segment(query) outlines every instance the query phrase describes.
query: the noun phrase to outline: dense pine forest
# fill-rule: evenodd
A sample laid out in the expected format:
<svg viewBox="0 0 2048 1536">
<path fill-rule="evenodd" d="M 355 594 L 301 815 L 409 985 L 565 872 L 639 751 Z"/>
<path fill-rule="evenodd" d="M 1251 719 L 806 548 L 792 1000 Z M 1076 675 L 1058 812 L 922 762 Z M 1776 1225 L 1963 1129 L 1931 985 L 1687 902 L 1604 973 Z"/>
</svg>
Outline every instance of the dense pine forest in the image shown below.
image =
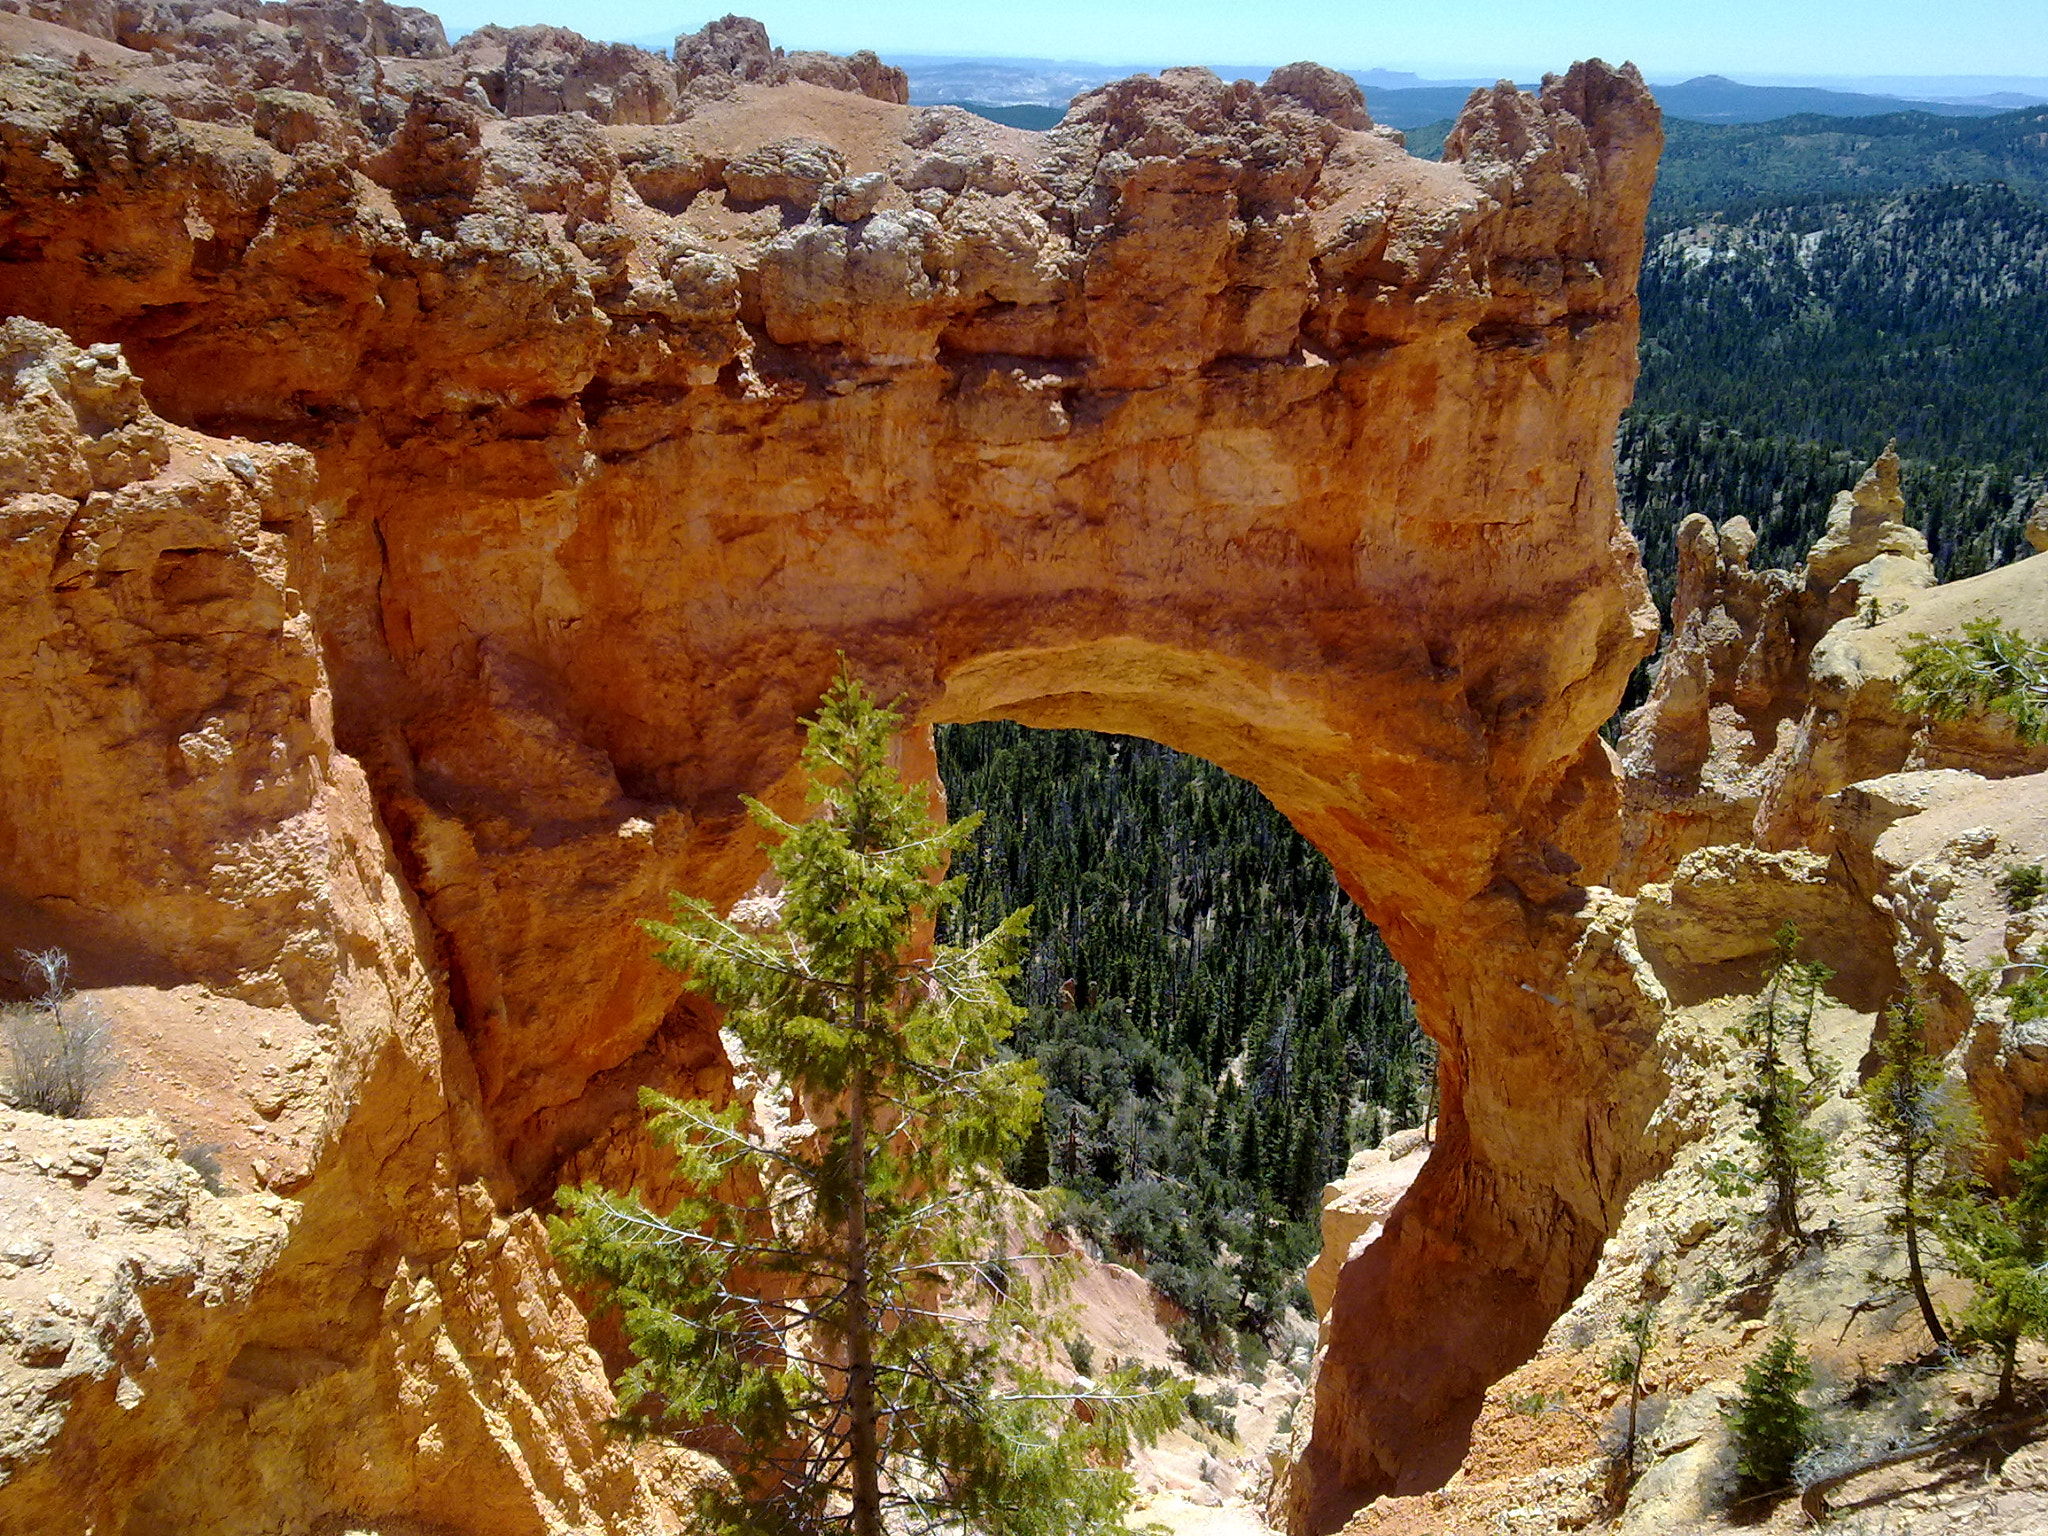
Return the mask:
<svg viewBox="0 0 2048 1536">
<path fill-rule="evenodd" d="M 1037 1057 L 1050 1087 L 1042 1128 L 1013 1175 L 1027 1187 L 1058 1186 L 1069 1222 L 1149 1276 L 1190 1313 L 1189 1352 L 1216 1351 L 1236 1328 L 1261 1328 L 1293 1295 L 1316 1246 L 1320 1190 L 1358 1144 L 1423 1116 L 1427 1074 L 1402 972 L 1321 859 L 1255 789 L 1204 762 L 1137 739 L 993 723 L 942 728 L 938 747 L 952 815 L 989 814 L 977 846 L 954 865 L 968 883 L 953 929 L 977 934 L 1017 907 L 1032 906 L 1033 951 L 1016 992 L 1029 1011 L 1015 1047 Z"/>
<path fill-rule="evenodd" d="M 2048 487 L 2048 359 L 2038 341 L 2048 330 L 2048 206 L 2002 184 L 1940 186 L 1878 196 L 1813 194 L 1737 211 L 1654 212 L 1642 283 L 1642 378 L 1616 444 L 1622 508 L 1640 541 L 1660 600 L 1668 606 L 1674 526 L 1688 512 L 1749 517 L 1760 533 L 1759 564 L 1794 565 L 1823 526 L 1829 502 L 1889 440 L 1898 440 L 1909 510 L 1928 537 L 1944 580 L 1975 574 L 2028 552 L 2019 530 L 2029 507 Z M 1951 127 L 1982 132 L 2029 114 L 2015 114 Z"/>
<path fill-rule="evenodd" d="M 1051 1085 L 1043 1129 L 1015 1176 L 1052 1191 L 1068 1222 L 1147 1273 L 1189 1311 L 1186 1346 L 1198 1358 L 1271 1321 L 1316 1247 L 1317 1194 L 1354 1148 L 1425 1115 L 1428 1065 L 1399 969 L 1320 859 L 1255 790 L 1206 764 L 1139 740 L 993 724 L 942 729 L 939 759 L 954 813 L 987 812 L 956 927 L 974 932 L 1017 905 L 1035 908 L 1018 1049 L 1037 1055 Z M 1642 378 L 1616 441 L 1618 491 L 1661 604 L 1669 611 L 1676 524 L 1689 513 L 1748 517 L 1760 533 L 1758 565 L 1796 565 L 1824 525 L 1828 505 L 1894 437 L 1904 459 L 1904 493 L 1948 580 L 2027 554 L 2020 526 L 2048 473 L 2048 109 L 1990 118 L 1801 118 L 1735 127 L 1671 121 L 1642 282 Z"/>
</svg>

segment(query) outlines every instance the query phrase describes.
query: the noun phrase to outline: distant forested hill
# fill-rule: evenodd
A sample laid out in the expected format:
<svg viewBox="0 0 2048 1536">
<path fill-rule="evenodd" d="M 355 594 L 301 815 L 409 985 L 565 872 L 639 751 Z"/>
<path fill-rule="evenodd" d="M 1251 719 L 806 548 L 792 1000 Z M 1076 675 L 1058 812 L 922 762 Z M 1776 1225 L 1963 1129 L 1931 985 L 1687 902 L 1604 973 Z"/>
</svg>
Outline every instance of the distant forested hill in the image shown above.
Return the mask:
<svg viewBox="0 0 2048 1536">
<path fill-rule="evenodd" d="M 1072 1193 L 1072 1220 L 1149 1274 L 1192 1315 L 1199 1350 L 1269 1318 L 1316 1249 L 1320 1190 L 1360 1140 L 1421 1118 L 1427 1089 L 1405 980 L 1374 929 L 1337 885 L 1327 864 L 1253 787 L 1203 762 L 1141 740 L 995 723 L 940 729 L 940 761 L 952 814 L 989 813 L 978 843 L 953 866 L 968 881 L 952 932 L 978 934 L 1017 906 L 1033 907 L 1031 956 L 1015 990 L 1030 1016 L 1015 1045 L 1038 1058 L 1050 1085 L 1042 1138 L 1017 1174 L 1028 1186 L 1054 1182 Z M 1235 1270 L 1220 1264 L 1225 1250 L 1246 1258 Z"/>
<path fill-rule="evenodd" d="M 1938 117 L 1918 111 L 1871 117 L 1796 116 L 1758 124 L 1710 124 L 1668 117 L 1653 216 L 1703 210 L 1741 211 L 1767 205 L 1886 194 L 1966 183 L 2002 183 L 2036 199 L 2048 194 L 2048 107 L 2033 107 L 1983 118 Z"/>
<path fill-rule="evenodd" d="M 1758 563 L 1795 565 L 1822 525 L 1828 503 L 1892 437 L 1905 458 L 1908 507 L 1929 538 L 1944 580 L 1972 574 L 2028 552 L 2019 528 L 2048 468 L 2048 209 L 2001 185 L 1941 187 L 1882 197 L 1837 197 L 1744 211 L 1655 217 L 1642 282 L 1642 379 L 1617 444 L 1622 500 L 1662 599 L 1668 599 L 1674 525 L 1689 512 L 1749 516 L 1762 535 Z"/>
<path fill-rule="evenodd" d="M 2003 183 L 2027 198 L 2048 202 L 2048 107 L 2030 107 L 1989 117 L 1959 118 L 1914 111 L 1859 117 L 1801 115 L 1759 123 L 1709 123 L 1665 115 L 1666 141 L 1652 208 L 1652 218 L 1710 211 L 1739 215 L 1760 208 L 1883 195 L 1962 184 Z M 1406 131 L 1409 150 L 1422 158 L 1438 159 L 1455 113 Z"/>
<path fill-rule="evenodd" d="M 2001 459 L 2036 452 L 2048 437 L 2048 210 L 1995 185 L 1947 187 L 1882 198 L 1828 200 L 1741 214 L 1656 218 L 1640 287 L 1645 318 L 1638 409 L 1691 412 L 1749 430 L 1850 445 L 1876 443 L 1896 434 L 1903 453 Z"/>
</svg>

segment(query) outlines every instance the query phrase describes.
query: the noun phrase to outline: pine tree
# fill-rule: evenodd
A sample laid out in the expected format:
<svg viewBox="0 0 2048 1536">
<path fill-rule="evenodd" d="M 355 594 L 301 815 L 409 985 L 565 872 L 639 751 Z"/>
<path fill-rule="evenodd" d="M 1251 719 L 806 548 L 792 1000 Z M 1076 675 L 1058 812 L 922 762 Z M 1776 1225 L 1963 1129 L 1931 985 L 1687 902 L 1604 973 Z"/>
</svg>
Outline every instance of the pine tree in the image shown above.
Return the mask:
<svg viewBox="0 0 2048 1536">
<path fill-rule="evenodd" d="M 1606 1378 L 1610 1383 L 1627 1388 L 1629 1395 L 1622 1463 L 1624 1480 L 1632 1479 L 1634 1474 L 1643 1373 L 1654 1342 L 1655 1307 L 1647 1303 L 1623 1318 L 1623 1341 L 1608 1361 Z"/>
<path fill-rule="evenodd" d="M 2004 1199 L 1957 1199 L 1945 1204 L 1941 1214 L 1941 1236 L 1953 1270 L 1972 1281 L 1976 1291 L 1962 1321 L 1968 1337 L 1993 1345 L 2001 1362 L 1996 1406 L 2004 1410 L 2013 1406 L 2018 1343 L 2024 1338 L 2048 1338 L 2048 1135 L 2036 1141 L 2027 1156 L 2012 1163 L 2015 1191 Z"/>
<path fill-rule="evenodd" d="M 1051 1148 L 1044 1116 L 1042 1112 L 1034 1118 L 1012 1165 L 1012 1180 L 1019 1188 L 1031 1190 L 1043 1189 L 1051 1183 Z"/>
<path fill-rule="evenodd" d="M 1790 1487 L 1794 1465 L 1811 1443 L 1813 1415 L 1800 1398 L 1811 1382 L 1811 1368 L 1790 1335 L 1779 1334 L 1746 1370 L 1741 1394 L 1725 1412 L 1737 1447 L 1739 1472 L 1759 1492 L 1776 1492 Z"/>
<path fill-rule="evenodd" d="M 1821 1134 L 1805 1124 L 1806 1116 L 1828 1089 L 1834 1068 L 1812 1051 L 1811 1024 L 1830 973 L 1825 966 L 1797 961 L 1798 930 L 1788 921 L 1774 937 L 1774 960 L 1756 1004 L 1733 1032 L 1747 1059 L 1747 1071 L 1732 1096 L 1752 1117 L 1742 1136 L 1756 1151 L 1748 1167 L 1723 1158 L 1708 1166 L 1709 1175 L 1724 1194 L 1766 1190 L 1766 1219 L 1781 1236 L 1806 1241 L 1799 1213 L 1801 1195 L 1828 1188 L 1827 1143 Z M 1810 1075 L 1803 1079 L 1793 1071 L 1787 1055 L 1795 1044 Z"/>
<path fill-rule="evenodd" d="M 915 1525 L 1033 1536 L 1118 1532 L 1131 1481 L 1115 1469 L 1135 1437 L 1148 1439 L 1179 1414 L 1177 1393 L 1148 1390 L 1128 1371 L 1087 1394 L 1085 1414 L 1033 1364 L 1047 1333 L 1040 1256 L 1009 1253 L 1014 1215 L 997 1174 L 1038 1116 L 1041 1090 L 1035 1066 L 998 1053 L 1018 1014 L 1002 988 L 1023 934 L 1024 913 L 1002 920 L 973 945 L 920 951 L 914 939 L 926 917 L 958 897 L 958 884 L 933 879 L 979 818 L 940 828 L 887 762 L 897 719 L 844 673 L 825 696 L 803 757 L 817 813 L 796 824 L 752 803 L 783 888 L 779 919 L 758 932 L 725 922 L 704 902 L 676 897 L 673 923 L 649 923 L 661 959 L 729 1009 L 725 1022 L 753 1064 L 787 1088 L 817 1129 L 778 1140 L 749 1131 L 745 1108 L 645 1093 L 654 1132 L 695 1194 L 664 1215 L 595 1185 L 563 1192 L 553 1237 L 569 1271 L 617 1310 L 637 1359 L 620 1384 L 629 1427 L 658 1433 L 708 1424 L 729 1432 L 737 1487 L 708 1494 L 706 1514 L 723 1528 L 756 1536 L 874 1536 Z"/>
<path fill-rule="evenodd" d="M 1869 1138 L 1884 1161 L 1892 1182 L 1893 1207 L 1887 1223 L 1904 1236 L 1909 1285 L 1934 1344 L 1945 1348 L 1950 1338 L 1928 1295 L 1920 1243 L 1941 1201 L 1955 1194 L 1964 1156 L 1980 1139 L 1975 1113 L 1965 1096 L 1951 1090 L 1940 1062 L 1927 1051 L 1919 1007 L 1909 1000 L 1892 1010 L 1881 1049 L 1884 1065 L 1863 1089 Z"/>
<path fill-rule="evenodd" d="M 1915 635 L 1901 653 L 1908 666 L 1899 697 L 1903 707 L 1939 720 L 1956 721 L 1979 711 L 2004 717 L 2021 743 L 2038 744 L 2048 740 L 2048 644 L 2028 638 L 1993 616 L 1964 622 L 1962 638 Z"/>
</svg>

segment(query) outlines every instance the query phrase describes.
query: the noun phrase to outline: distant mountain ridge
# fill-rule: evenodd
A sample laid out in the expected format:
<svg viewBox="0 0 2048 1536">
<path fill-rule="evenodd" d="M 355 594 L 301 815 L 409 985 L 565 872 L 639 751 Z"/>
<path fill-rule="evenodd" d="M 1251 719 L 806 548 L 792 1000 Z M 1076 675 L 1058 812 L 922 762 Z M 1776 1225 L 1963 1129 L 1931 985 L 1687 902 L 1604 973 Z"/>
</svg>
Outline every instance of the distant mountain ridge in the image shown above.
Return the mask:
<svg viewBox="0 0 2048 1536">
<path fill-rule="evenodd" d="M 1749 85 L 1711 74 L 1671 85 L 1653 85 L 1652 90 L 1666 114 L 1698 122 L 1757 123 L 1795 115 L 1854 117 L 1883 115 L 1904 111 L 1921 111 L 1940 116 L 1992 116 L 2016 106 L 2034 104 L 2024 99 L 2007 104 L 1974 103 L 1847 92 L 1807 87 Z"/>
<path fill-rule="evenodd" d="M 1726 124 L 1758 124 L 1794 116 L 1873 117 L 1915 110 L 1942 117 L 1987 117 L 2048 102 L 2048 81 L 2022 77 L 1899 78 L 1880 82 L 1895 89 L 1869 91 L 1813 85 L 1751 84 L 1712 74 L 1651 87 L 1668 118 Z M 1054 124 L 1074 97 L 1132 74 L 1156 73 L 1167 65 L 1019 57 L 979 57 L 891 52 L 887 59 L 909 75 L 912 105 L 962 105 L 1014 126 L 1041 128 Z M 1364 90 L 1375 121 L 1406 130 L 1456 117 L 1473 90 L 1496 83 L 1488 77 L 1426 78 L 1415 72 L 1374 68 L 1348 71 Z M 1277 64 L 1206 64 L 1221 77 L 1263 79 Z M 673 38 L 651 33 L 618 40 L 666 53 Z M 1520 81 L 1522 89 L 1535 89 L 1533 81 Z"/>
<path fill-rule="evenodd" d="M 1799 114 L 1862 118 L 1915 110 L 1943 117 L 1987 117 L 2048 99 L 2048 93 L 2006 92 L 1978 101 L 1913 98 L 1796 86 L 1755 86 L 1712 75 L 1651 87 L 1667 116 L 1700 122 L 1761 123 Z M 976 107 L 1064 109 L 1074 96 L 1144 69 L 1135 66 L 1110 66 L 1071 61 L 986 59 L 926 59 L 898 55 L 891 60 L 908 72 L 913 104 L 951 103 Z M 1365 91 L 1374 120 L 1400 129 L 1414 128 L 1456 116 L 1473 90 L 1494 83 L 1489 80 L 1425 80 L 1410 72 L 1365 70 L 1350 72 Z M 1264 78 L 1269 66 L 1211 66 L 1225 78 Z"/>
<path fill-rule="evenodd" d="M 1684 217 L 1705 209 L 1741 213 L 1754 208 L 1843 197 L 1869 197 L 1958 184 L 2002 183 L 2023 197 L 2048 205 L 2048 107 L 2035 106 L 1988 117 L 1937 117 L 1920 110 L 1870 117 L 1798 116 L 1757 124 L 1669 121 L 1652 215 Z M 1419 133 L 1409 139 L 1412 152 L 1428 149 Z"/>
</svg>

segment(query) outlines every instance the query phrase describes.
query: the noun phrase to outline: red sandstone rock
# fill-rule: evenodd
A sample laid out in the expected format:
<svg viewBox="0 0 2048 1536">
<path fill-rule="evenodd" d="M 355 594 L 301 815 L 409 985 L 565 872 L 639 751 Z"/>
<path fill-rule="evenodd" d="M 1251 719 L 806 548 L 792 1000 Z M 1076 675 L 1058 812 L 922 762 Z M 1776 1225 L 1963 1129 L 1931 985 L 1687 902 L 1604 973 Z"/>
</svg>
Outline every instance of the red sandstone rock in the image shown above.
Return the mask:
<svg viewBox="0 0 2048 1536">
<path fill-rule="evenodd" d="M 566 28 L 545 26 L 503 27 L 487 26 L 465 36 L 454 52 L 467 80 L 473 80 L 492 107 L 512 118 L 578 112 L 599 122 L 624 125 L 666 123 L 678 113 L 679 94 L 674 70 L 658 55 L 630 45 L 593 42 Z"/>
<path fill-rule="evenodd" d="M 1201 754 L 1257 783 L 1328 856 L 1399 955 L 1444 1061 L 1441 1141 L 1381 1239 L 1340 1274 L 1304 1459 L 1287 1492 L 1297 1525 L 1329 1529 L 1363 1498 L 1447 1476 L 1486 1385 L 1524 1356 L 1587 1274 L 1629 1188 L 1653 1164 L 1657 1000 L 1598 881 L 1615 848 L 1614 776 L 1595 732 L 1655 629 L 1635 553 L 1616 516 L 1608 445 L 1634 376 L 1634 282 L 1659 132 L 1635 73 L 1584 64 L 1534 97 L 1481 95 L 1436 166 L 1360 129 L 1300 70 L 1269 91 L 1187 70 L 1104 88 L 1043 137 L 804 82 L 754 84 L 743 48 L 680 122 L 626 127 L 496 124 L 462 92 L 459 60 L 376 65 L 358 140 L 273 119 L 270 137 L 182 118 L 114 80 L 37 66 L 0 69 L 0 303 L 123 353 L 174 442 L 231 431 L 299 446 L 239 449 L 258 476 L 295 476 L 279 528 L 240 501 L 236 471 L 201 469 L 143 499 L 159 523 L 188 494 L 215 529 L 188 546 L 149 532 L 148 604 L 239 604 L 237 639 L 194 625 L 191 672 L 137 673 L 150 626 L 23 630 L 15 671 L 57 665 L 70 692 L 111 686 L 150 740 L 211 753 L 210 725 L 264 785 L 261 826 L 324 813 L 321 784 L 350 785 L 342 859 L 284 854 L 279 881 L 204 864 L 246 812 L 187 788 L 131 831 L 176 756 L 8 717 L 7 751 L 48 769 L 0 797 L 0 891 L 81 951 L 112 935 L 174 976 L 261 989 L 339 1032 L 296 1256 L 271 1288 L 262 1347 L 301 1349 L 334 1316 L 404 1318 L 473 1263 L 481 1317 L 540 1263 L 528 1229 L 487 1209 L 541 1198 L 566 1167 L 637 1171 L 636 1082 L 718 1083 L 717 1038 L 633 926 L 673 887 L 734 901 L 762 869 L 740 794 L 789 806 L 801 716 L 845 654 L 917 721 L 1008 718 L 1134 732 Z M 488 1519 L 513 1530 L 645 1506 L 641 1474 L 533 1428 L 512 1434 Z M 149 1500 L 160 1519 L 229 1530 L 267 1506 L 228 1466 L 290 1464 L 284 1441 L 253 1446 L 224 1406 Z M 354 1339 L 344 1409 L 385 1445 L 399 1383 L 437 1359 L 433 1326 L 393 1325 L 403 1361 Z M 101 434 L 76 414 L 50 438 L 77 484 L 8 505 L 47 544 L 79 520 Z M 379 1495 L 388 1513 L 481 1530 L 434 1471 L 445 1448 Z M 590 1406 L 572 1363 L 494 1374 L 489 1390 Z M 812 140 L 832 181 L 748 181 L 762 150 Z M 372 890 L 330 921 L 266 906 L 318 901 L 330 865 Z M 44 607 L 81 600 L 28 559 L 9 578 Z M 561 1458 L 607 1483 L 603 1496 L 529 1482 Z M 305 1478 L 304 1510 L 359 1508 L 354 1485 Z M 239 117 L 234 71 L 210 75 L 207 111 Z M 51 885 L 43 847 L 76 842 L 75 873 Z"/>
</svg>

